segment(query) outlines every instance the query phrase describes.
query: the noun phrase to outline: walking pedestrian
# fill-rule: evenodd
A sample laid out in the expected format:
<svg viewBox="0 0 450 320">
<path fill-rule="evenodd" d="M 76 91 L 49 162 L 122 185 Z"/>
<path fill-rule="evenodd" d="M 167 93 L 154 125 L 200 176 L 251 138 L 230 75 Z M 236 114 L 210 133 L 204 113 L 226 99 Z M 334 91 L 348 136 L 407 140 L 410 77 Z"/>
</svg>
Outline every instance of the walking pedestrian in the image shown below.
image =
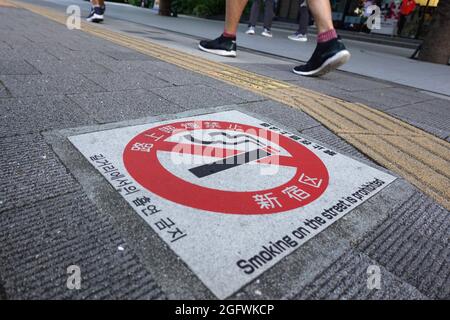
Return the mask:
<svg viewBox="0 0 450 320">
<path fill-rule="evenodd" d="M 264 27 L 263 31 L 260 35 L 271 38 L 272 36 L 271 30 L 274 13 L 274 0 L 253 0 L 250 14 L 250 18 L 248 28 L 249 29 L 245 33 L 249 35 L 253 35 L 257 32 L 255 31 L 257 23 L 259 17 L 261 2 L 264 2 L 264 23 L 263 27 Z"/>
<path fill-rule="evenodd" d="M 309 10 L 307 4 L 307 0 L 299 0 L 299 25 L 297 31 L 293 34 L 288 36 L 289 39 L 295 41 L 306 42 L 307 40 L 307 30 L 309 23 Z"/>
<path fill-rule="evenodd" d="M 316 48 L 311 57 L 306 64 L 300 65 L 293 69 L 294 73 L 305 76 L 319 76 L 331 71 L 346 63 L 350 57 L 350 53 L 338 37 L 333 25 L 330 3 L 330 0 L 309 0 L 309 7 L 314 18 L 318 31 Z M 204 40 L 199 42 L 199 49 L 203 51 L 223 56 L 236 57 L 237 53 L 236 34 L 240 18 L 248 0 L 226 0 L 226 12 L 224 33 L 214 40 Z"/>
</svg>

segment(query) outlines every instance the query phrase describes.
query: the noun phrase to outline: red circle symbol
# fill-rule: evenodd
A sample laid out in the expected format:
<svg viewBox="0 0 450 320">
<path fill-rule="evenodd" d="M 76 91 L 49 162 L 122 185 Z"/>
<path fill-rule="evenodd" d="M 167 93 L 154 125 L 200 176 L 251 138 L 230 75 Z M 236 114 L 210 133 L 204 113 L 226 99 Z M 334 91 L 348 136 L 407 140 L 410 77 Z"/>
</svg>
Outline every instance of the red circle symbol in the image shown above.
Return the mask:
<svg viewBox="0 0 450 320">
<path fill-rule="evenodd" d="M 235 191 L 215 189 L 198 185 L 180 178 L 165 168 L 158 158 L 158 152 L 180 152 L 174 150 L 197 150 L 188 152 L 201 152 L 213 156 L 223 154 L 224 149 L 230 153 L 230 149 L 207 146 L 200 146 L 200 148 L 184 148 L 180 142 L 171 142 L 167 140 L 175 134 L 184 133 L 191 133 L 196 130 L 203 130 L 212 129 L 207 125 L 213 121 L 183 121 L 164 125 L 149 129 L 137 135 L 129 142 L 125 148 L 123 156 L 125 166 L 130 175 L 142 186 L 151 192 L 161 197 L 179 204 L 198 209 L 221 213 L 234 214 L 270 214 L 288 211 L 304 206 L 318 199 L 327 188 L 329 179 L 328 172 L 323 162 L 314 153 L 304 146 L 288 137 L 265 129 L 238 123 L 219 121 L 214 121 L 215 129 L 239 132 L 252 132 L 257 137 L 270 137 L 270 141 L 276 141 L 282 149 L 286 150 L 289 155 L 274 155 L 272 151 L 265 157 L 256 161 L 295 168 L 295 174 L 289 181 L 273 188 L 255 191 Z M 214 174 L 201 179 L 215 179 Z M 239 155 L 241 151 L 233 149 L 234 154 Z M 270 174 L 264 179 L 271 179 Z M 276 157 L 276 163 L 271 161 Z M 193 175 L 192 179 L 199 179 Z M 238 174 L 234 179 L 239 179 Z"/>
</svg>

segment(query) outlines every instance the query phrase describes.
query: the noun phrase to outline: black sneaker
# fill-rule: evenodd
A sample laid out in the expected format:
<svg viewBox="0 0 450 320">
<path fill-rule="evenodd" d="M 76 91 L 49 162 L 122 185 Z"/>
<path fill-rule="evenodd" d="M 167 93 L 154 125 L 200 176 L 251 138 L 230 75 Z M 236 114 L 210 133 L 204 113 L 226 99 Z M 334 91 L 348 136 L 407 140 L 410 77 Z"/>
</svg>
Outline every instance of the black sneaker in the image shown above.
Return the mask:
<svg viewBox="0 0 450 320">
<path fill-rule="evenodd" d="M 93 22 L 98 23 L 103 21 L 104 19 L 105 6 L 101 6 L 103 7 L 92 7 L 89 15 L 86 20 L 89 22 Z"/>
<path fill-rule="evenodd" d="M 294 73 L 305 76 L 320 76 L 336 69 L 347 62 L 350 58 L 351 54 L 345 47 L 343 43 L 337 38 L 326 42 L 318 43 L 314 52 L 308 62 L 304 65 L 297 66 L 293 70 Z"/>
<path fill-rule="evenodd" d="M 237 47 L 235 39 L 225 37 L 222 35 L 216 39 L 208 41 L 206 40 L 200 41 L 199 45 L 199 49 L 203 51 L 215 54 L 222 56 L 232 57 L 236 57 L 236 53 Z"/>
</svg>

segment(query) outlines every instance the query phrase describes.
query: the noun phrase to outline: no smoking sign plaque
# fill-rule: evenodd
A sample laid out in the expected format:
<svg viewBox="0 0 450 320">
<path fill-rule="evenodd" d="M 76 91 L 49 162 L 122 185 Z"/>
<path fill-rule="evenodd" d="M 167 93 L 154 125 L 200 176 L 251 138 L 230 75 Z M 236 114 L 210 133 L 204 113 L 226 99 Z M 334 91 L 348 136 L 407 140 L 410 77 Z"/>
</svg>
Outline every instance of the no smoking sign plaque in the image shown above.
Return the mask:
<svg viewBox="0 0 450 320">
<path fill-rule="evenodd" d="M 296 134 L 238 111 L 227 111 L 73 136 L 68 139 L 112 185 L 144 220 L 190 268 L 218 298 L 226 298 L 317 234 L 391 183 L 395 177 L 345 156 Z"/>
</svg>

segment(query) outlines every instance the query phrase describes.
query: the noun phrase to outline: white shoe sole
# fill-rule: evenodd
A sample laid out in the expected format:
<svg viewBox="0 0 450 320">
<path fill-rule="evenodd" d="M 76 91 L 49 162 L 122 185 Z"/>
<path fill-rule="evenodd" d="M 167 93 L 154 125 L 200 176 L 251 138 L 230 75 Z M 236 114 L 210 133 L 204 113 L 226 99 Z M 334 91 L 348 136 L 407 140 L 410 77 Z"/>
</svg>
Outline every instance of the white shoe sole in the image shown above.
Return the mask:
<svg viewBox="0 0 450 320">
<path fill-rule="evenodd" d="M 307 39 L 303 39 L 293 38 L 288 37 L 289 40 L 300 42 L 307 42 Z"/>
<path fill-rule="evenodd" d="M 255 31 L 248 31 L 244 33 L 248 34 L 246 35 L 255 35 Z"/>
<path fill-rule="evenodd" d="M 99 15 L 95 14 L 92 17 L 85 19 L 89 22 L 96 22 L 94 23 L 102 22 L 104 19 L 103 15 Z"/>
<path fill-rule="evenodd" d="M 265 37 L 272 38 L 273 36 L 274 35 L 264 34 L 266 33 L 261 33 L 261 35 Z"/>
<path fill-rule="evenodd" d="M 214 54 L 221 56 L 228 57 L 235 57 L 237 56 L 236 51 L 217 50 L 209 49 L 203 47 L 199 44 L 198 46 L 201 51 L 202 49 L 202 51 Z"/>
<path fill-rule="evenodd" d="M 321 67 L 315 70 L 304 72 L 296 71 L 295 69 L 291 70 L 296 74 L 304 76 L 314 76 L 314 77 L 323 75 L 338 68 L 346 63 L 350 59 L 351 55 L 349 51 L 347 50 L 342 50 L 333 56 L 327 59 Z"/>
</svg>

